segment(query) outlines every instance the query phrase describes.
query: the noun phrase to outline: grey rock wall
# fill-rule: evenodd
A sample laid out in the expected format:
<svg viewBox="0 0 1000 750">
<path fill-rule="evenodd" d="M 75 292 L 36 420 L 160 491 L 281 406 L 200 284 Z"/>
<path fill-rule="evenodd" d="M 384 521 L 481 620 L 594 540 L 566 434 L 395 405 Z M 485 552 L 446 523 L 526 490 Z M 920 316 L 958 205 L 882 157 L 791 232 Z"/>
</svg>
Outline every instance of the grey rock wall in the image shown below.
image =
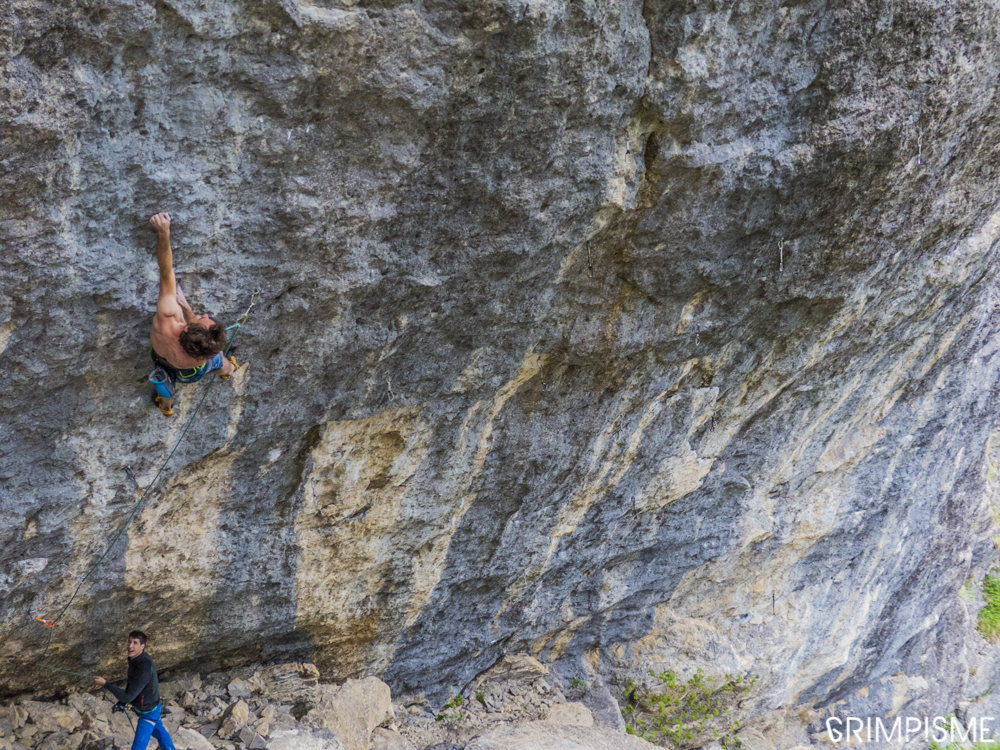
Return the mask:
<svg viewBox="0 0 1000 750">
<path fill-rule="evenodd" d="M 191 302 L 233 322 L 258 286 L 264 293 L 237 346 L 247 370 L 231 384 L 216 384 L 167 467 L 161 486 L 55 627 L 49 664 L 79 672 L 106 669 L 132 626 L 150 630 L 158 665 L 221 665 L 309 657 L 334 679 L 376 672 L 400 690 L 456 691 L 506 653 L 531 652 L 565 676 L 580 674 L 616 685 L 651 668 L 756 675 L 759 684 L 743 710 L 769 742 L 806 741 L 825 713 L 950 712 L 1000 679 L 993 649 L 975 631 L 976 581 L 994 564 L 997 344 L 994 319 L 1000 205 L 996 122 L 1000 2 L 863 2 L 452 0 L 416 2 L 6 2 L 0 9 L 0 657 L 40 654 L 49 633 L 31 617 L 57 615 L 136 499 L 121 469 L 128 464 L 148 483 L 176 443 L 206 386 L 187 387 L 169 423 L 148 402 L 148 329 L 157 291 L 150 214 L 171 212 L 176 265 Z M 3 660 L 0 683 L 5 693 L 52 686 L 52 675 Z"/>
</svg>

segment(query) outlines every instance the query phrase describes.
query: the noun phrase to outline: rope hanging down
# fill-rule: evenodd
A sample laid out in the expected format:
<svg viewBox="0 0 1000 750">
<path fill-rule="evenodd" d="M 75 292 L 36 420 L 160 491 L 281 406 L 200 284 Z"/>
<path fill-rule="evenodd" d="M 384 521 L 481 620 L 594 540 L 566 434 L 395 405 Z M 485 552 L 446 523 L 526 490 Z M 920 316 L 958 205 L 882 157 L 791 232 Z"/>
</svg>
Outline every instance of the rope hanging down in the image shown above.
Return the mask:
<svg viewBox="0 0 1000 750">
<path fill-rule="evenodd" d="M 160 479 L 174 454 L 183 441 L 217 379 L 213 371 L 212 377 L 172 448 L 151 482 L 144 487 L 140 485 L 131 467 L 126 467 L 125 471 L 140 498 L 127 514 L 112 537 L 104 552 L 100 556 L 89 568 L 78 584 L 70 598 L 54 618 L 48 619 L 36 616 L 34 619 L 49 628 L 48 638 L 42 654 L 36 661 L 14 658 L 18 662 L 30 666 L 83 677 L 93 676 L 61 669 L 47 665 L 38 663 L 47 657 L 51 646 L 55 625 L 63 616 L 77 596 L 83 585 L 104 561 L 134 518 L 149 498 L 153 488 Z M 260 289 L 254 289 L 248 308 L 233 326 L 229 326 L 226 330 L 235 330 L 224 353 L 226 357 L 235 344 L 240 331 L 260 297 Z"/>
</svg>

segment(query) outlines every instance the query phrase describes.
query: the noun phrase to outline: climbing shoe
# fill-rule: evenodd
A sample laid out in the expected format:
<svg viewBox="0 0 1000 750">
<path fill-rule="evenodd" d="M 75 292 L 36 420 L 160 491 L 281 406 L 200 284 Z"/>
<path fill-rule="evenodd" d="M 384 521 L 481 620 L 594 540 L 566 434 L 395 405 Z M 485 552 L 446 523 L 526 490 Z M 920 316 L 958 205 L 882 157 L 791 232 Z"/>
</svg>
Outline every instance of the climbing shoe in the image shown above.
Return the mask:
<svg viewBox="0 0 1000 750">
<path fill-rule="evenodd" d="M 236 361 L 234 356 L 229 356 L 228 359 L 234 366 L 235 368 L 234 372 L 229 375 L 220 375 L 220 380 L 228 380 L 235 372 L 241 368 L 241 367 Z"/>
<path fill-rule="evenodd" d="M 161 402 L 162 402 L 162 397 L 158 395 L 154 395 L 153 400 L 155 404 L 159 409 L 163 415 L 167 417 L 172 417 L 173 413 L 172 407 L 164 407 Z"/>
</svg>

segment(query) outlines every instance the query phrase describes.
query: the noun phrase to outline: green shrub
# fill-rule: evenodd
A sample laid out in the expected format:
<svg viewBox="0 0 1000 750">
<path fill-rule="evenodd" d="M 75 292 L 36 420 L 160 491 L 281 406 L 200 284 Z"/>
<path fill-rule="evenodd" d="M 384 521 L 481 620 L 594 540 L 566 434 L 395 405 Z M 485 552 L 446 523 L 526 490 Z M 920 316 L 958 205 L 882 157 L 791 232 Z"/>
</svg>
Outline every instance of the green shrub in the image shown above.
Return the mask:
<svg viewBox="0 0 1000 750">
<path fill-rule="evenodd" d="M 461 707 L 465 699 L 460 693 L 442 707 L 442 712 L 435 717 L 435 721 L 441 721 L 450 722 L 461 721 L 469 717 L 465 713 L 459 712 L 450 713 L 449 709 L 457 709 Z"/>
<path fill-rule="evenodd" d="M 987 574 L 983 582 L 983 595 L 987 605 L 980 612 L 978 616 L 978 629 L 984 637 L 994 643 L 1000 640 L 1000 579 Z"/>
<path fill-rule="evenodd" d="M 626 731 L 653 743 L 681 748 L 696 747 L 714 739 L 721 739 L 722 747 L 737 749 L 741 744 L 732 735 L 740 729 L 740 722 L 730 717 L 730 711 L 749 695 L 757 679 L 744 680 L 742 676 L 727 675 L 718 682 L 699 669 L 685 681 L 669 670 L 658 674 L 650 672 L 658 684 L 645 688 L 630 680 L 625 689 L 626 706 L 623 711 L 626 721 Z"/>
</svg>

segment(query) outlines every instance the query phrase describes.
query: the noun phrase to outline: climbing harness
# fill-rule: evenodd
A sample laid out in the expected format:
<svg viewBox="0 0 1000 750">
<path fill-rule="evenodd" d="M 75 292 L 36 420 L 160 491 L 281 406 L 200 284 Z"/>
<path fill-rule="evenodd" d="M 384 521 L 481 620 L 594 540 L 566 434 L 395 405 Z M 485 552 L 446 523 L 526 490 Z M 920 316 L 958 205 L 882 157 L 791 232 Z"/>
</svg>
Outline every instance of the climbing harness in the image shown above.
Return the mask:
<svg viewBox="0 0 1000 750">
<path fill-rule="evenodd" d="M 120 539 L 131 522 L 151 496 L 151 491 L 163 475 L 167 466 L 193 424 L 202 406 L 206 400 L 217 378 L 212 377 L 172 448 L 151 481 L 145 487 L 140 484 L 133 469 L 129 466 L 124 467 L 126 475 L 134 487 L 139 499 L 127 513 L 112 537 L 105 550 L 80 579 L 73 593 L 54 618 L 44 618 L 34 615 L 35 620 L 49 628 L 49 633 L 44 650 L 38 660 L 27 660 L 13 657 L 16 661 L 29 666 L 84 677 L 93 677 L 39 663 L 48 656 L 51 646 L 55 625 L 61 619 L 77 596 L 83 585 L 101 565 Z M 253 291 L 250 303 L 243 314 L 234 325 L 230 326 L 225 330 L 235 330 L 227 346 L 223 356 L 228 357 L 230 351 L 234 346 L 239 333 L 259 299 L 261 292 L 258 288 Z"/>
</svg>

